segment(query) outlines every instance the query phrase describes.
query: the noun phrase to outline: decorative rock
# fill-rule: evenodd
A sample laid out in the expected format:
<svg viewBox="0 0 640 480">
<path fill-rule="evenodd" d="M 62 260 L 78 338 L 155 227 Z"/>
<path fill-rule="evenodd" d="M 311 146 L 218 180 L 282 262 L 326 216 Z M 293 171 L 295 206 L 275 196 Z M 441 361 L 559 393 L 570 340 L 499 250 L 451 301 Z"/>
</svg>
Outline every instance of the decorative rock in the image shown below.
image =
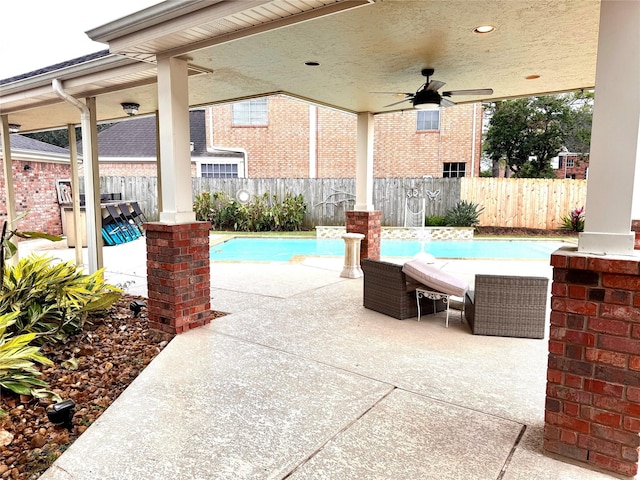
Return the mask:
<svg viewBox="0 0 640 480">
<path fill-rule="evenodd" d="M 32 449 L 33 448 L 39 448 L 43 447 L 46 443 L 46 438 L 42 435 L 39 432 L 32 437 L 30 444 Z"/>
<path fill-rule="evenodd" d="M 0 430 L 0 446 L 6 446 L 10 445 L 13 440 L 14 436 L 9 432 L 5 430 Z"/>
</svg>

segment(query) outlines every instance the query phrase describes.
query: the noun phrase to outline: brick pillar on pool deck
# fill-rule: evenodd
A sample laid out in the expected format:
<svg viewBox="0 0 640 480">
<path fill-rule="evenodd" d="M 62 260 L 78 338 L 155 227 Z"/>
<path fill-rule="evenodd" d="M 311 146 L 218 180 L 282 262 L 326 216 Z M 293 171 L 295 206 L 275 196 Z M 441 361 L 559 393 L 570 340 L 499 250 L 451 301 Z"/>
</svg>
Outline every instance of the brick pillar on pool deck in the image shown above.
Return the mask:
<svg viewBox="0 0 640 480">
<path fill-rule="evenodd" d="M 148 314 L 150 327 L 173 334 L 180 333 L 210 323 L 211 319 L 210 302 L 210 277 L 209 238 L 210 222 L 198 222 L 194 223 L 182 224 L 145 223 L 147 250 Z"/>
<path fill-rule="evenodd" d="M 346 229 L 347 233 L 359 233 L 365 235 L 364 239 L 362 240 L 360 254 L 360 262 L 364 259 L 380 260 L 381 220 L 381 211 L 348 211 L 346 214 Z"/>
<path fill-rule="evenodd" d="M 554 268 L 552 288 L 552 304 L 545 413 L 544 446 L 548 451 L 627 476 L 634 476 L 638 470 L 638 450 L 640 440 L 640 257 L 614 256 L 601 257 L 577 252 L 574 248 L 563 248 L 552 254 L 551 263 Z"/>
<path fill-rule="evenodd" d="M 634 249 L 638 250 L 639 248 L 640 250 L 640 220 L 632 220 L 631 229 L 634 232 L 635 236 Z"/>
</svg>

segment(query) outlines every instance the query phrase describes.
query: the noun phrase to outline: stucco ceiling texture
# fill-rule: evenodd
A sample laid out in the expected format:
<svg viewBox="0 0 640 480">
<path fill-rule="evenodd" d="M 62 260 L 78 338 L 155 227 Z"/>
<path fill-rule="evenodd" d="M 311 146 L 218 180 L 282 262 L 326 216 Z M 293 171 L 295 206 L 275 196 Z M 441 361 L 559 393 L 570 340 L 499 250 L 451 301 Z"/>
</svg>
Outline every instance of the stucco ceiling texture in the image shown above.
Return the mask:
<svg viewBox="0 0 640 480">
<path fill-rule="evenodd" d="M 483 88 L 493 88 L 493 96 L 452 96 L 457 103 L 585 89 L 594 87 L 600 0 L 399 0 L 353 1 L 315 0 L 246 0 L 242 2 L 192 2 L 187 10 L 165 11 L 160 15 L 109 24 L 89 32 L 91 38 L 109 42 L 111 52 L 128 57 L 142 71 L 102 78 L 66 80 L 77 97 L 97 95 L 99 121 L 123 116 L 119 103 L 132 100 L 140 104 L 142 114 L 157 110 L 156 59 L 171 56 L 185 58 L 193 68 L 189 82 L 189 97 L 192 107 L 275 93 L 282 93 L 351 112 L 379 113 L 411 108 L 409 103 L 386 107 L 402 98 L 380 92 L 414 93 L 424 82 L 420 69 L 435 68 L 434 79 L 447 83 L 440 91 Z M 32 129 L 67 123 L 78 116 L 69 105 L 30 112 L 24 108 L 31 100 L 27 91 L 17 93 L 25 100 L 19 105 L 4 102 L 0 106 L 14 112 L 11 120 Z M 494 32 L 481 35 L 473 32 L 474 27 L 487 24 L 497 27 Z M 46 82 L 39 102 L 61 104 L 55 95 L 46 96 Z M 319 62 L 320 66 L 306 66 L 309 61 Z"/>
</svg>

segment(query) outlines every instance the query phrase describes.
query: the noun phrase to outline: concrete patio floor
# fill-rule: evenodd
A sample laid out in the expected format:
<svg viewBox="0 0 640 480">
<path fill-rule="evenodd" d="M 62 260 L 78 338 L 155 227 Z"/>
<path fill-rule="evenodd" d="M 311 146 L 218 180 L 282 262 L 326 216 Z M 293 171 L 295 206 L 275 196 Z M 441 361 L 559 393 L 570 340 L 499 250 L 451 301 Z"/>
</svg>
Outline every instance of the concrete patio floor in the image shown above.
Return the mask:
<svg viewBox="0 0 640 480">
<path fill-rule="evenodd" d="M 231 313 L 203 327 L 176 337 L 96 422 L 39 478 L 43 480 L 118 479 L 499 479 L 568 479 L 583 480 L 621 478 L 551 457 L 541 450 L 546 382 L 547 340 L 474 336 L 455 310 L 446 329 L 443 313 L 402 321 L 362 308 L 362 279 L 341 279 L 342 259 L 308 258 L 301 263 L 212 263 L 212 309 Z M 128 244 L 105 248 L 108 281 L 126 286 L 130 293 L 146 295 L 146 259 L 144 238 Z M 475 273 L 507 273 L 551 276 L 548 261 L 441 261 L 445 270 L 472 281 Z M 59 248 L 46 250 L 64 260 L 73 258 L 73 249 Z"/>
</svg>

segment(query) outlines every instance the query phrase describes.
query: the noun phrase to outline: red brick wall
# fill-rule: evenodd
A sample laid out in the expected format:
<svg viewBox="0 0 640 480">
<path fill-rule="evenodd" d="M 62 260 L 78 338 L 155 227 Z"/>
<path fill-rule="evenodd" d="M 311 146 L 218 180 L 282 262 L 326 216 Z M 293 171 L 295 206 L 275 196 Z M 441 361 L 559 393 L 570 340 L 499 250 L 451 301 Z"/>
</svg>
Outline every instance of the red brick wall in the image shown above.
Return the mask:
<svg viewBox="0 0 640 480">
<path fill-rule="evenodd" d="M 157 176 L 157 168 L 155 162 L 101 162 L 99 165 L 99 176 L 121 176 L 144 177 L 153 177 Z M 197 165 L 192 161 L 191 168 L 191 172 L 194 177 L 197 175 Z M 80 175 L 83 175 L 83 169 L 80 167 Z"/>
<path fill-rule="evenodd" d="M 170 225 L 151 222 L 145 225 L 146 231 L 148 294 L 149 303 L 148 312 L 150 327 L 170 333 L 182 333 L 190 329 L 205 325 L 211 321 L 210 296 L 209 232 L 211 225 L 208 221 L 189 224 Z"/>
<path fill-rule="evenodd" d="M 330 109 L 318 107 L 317 112 L 318 121 L 317 146 L 317 178 L 354 178 L 356 173 L 355 159 L 356 155 L 356 147 L 357 119 L 355 115 L 338 112 Z"/>
<path fill-rule="evenodd" d="M 100 162 L 99 167 L 99 172 L 100 176 L 123 176 L 146 177 L 152 177 L 157 176 L 157 170 L 155 162 L 139 162 L 135 163 L 113 162 Z"/>
<path fill-rule="evenodd" d="M 440 110 L 440 130 L 430 131 L 417 131 L 417 110 L 375 115 L 374 151 L 374 177 L 416 177 L 426 175 L 441 177 L 443 172 L 443 162 L 463 162 L 467 164 L 465 171 L 470 177 L 473 133 L 473 105 L 460 105 Z M 475 176 L 479 175 L 479 163 L 481 143 L 482 108 L 476 108 L 476 147 Z"/>
<path fill-rule="evenodd" d="M 417 112 L 413 110 L 402 112 L 376 115 L 374 133 L 374 176 L 379 178 L 390 177 L 409 177 L 427 175 L 441 178 L 444 162 L 465 162 L 467 177 L 471 174 L 474 105 L 459 105 L 441 110 L 439 131 L 416 131 Z M 211 116 L 207 113 L 207 120 L 213 118 L 214 142 L 215 146 L 246 148 L 248 155 L 249 177 L 256 178 L 292 177 L 309 178 L 309 104 L 284 97 L 268 97 L 269 120 L 267 127 L 231 127 L 232 105 L 213 106 Z M 326 108 L 317 107 L 317 156 L 316 177 L 321 178 L 353 178 L 355 174 L 356 138 L 357 119 L 355 115 Z M 479 105 L 476 109 L 476 135 L 474 175 L 478 177 L 480 170 L 482 109 Z"/>
<path fill-rule="evenodd" d="M 563 179 L 567 177 L 578 179 L 587 179 L 587 170 L 589 165 L 588 161 L 588 157 L 581 160 L 578 155 L 564 155 L 560 157 L 563 163 L 561 167 L 556 170 L 557 178 Z M 567 158 L 574 160 L 574 166 L 569 168 L 565 168 L 565 163 Z"/>
<path fill-rule="evenodd" d="M 549 451 L 627 476 L 636 475 L 638 468 L 638 449 L 640 441 L 640 262 L 636 259 L 608 259 L 559 250 L 552 255 L 551 263 L 554 267 L 545 418 L 544 447 Z"/>
<path fill-rule="evenodd" d="M 12 165 L 15 196 L 16 212 L 18 216 L 28 211 L 28 215 L 17 224 L 17 229 L 25 231 L 42 231 L 49 234 L 62 235 L 62 224 L 59 205 L 57 199 L 56 180 L 70 178 L 70 166 L 66 164 L 50 163 L 13 160 Z M 4 175 L 0 175 L 0 217 L 7 218 Z M 29 165 L 30 169 L 24 170 L 25 165 Z"/>
<path fill-rule="evenodd" d="M 305 178 L 309 176 L 309 108 L 308 104 L 278 96 L 268 97 L 268 125 L 254 127 L 248 126 L 236 127 L 232 126 L 232 104 L 213 107 L 214 146 L 231 148 L 236 147 L 244 148 L 247 152 L 248 160 L 248 176 L 254 178 L 275 178 L 282 177 Z"/>
</svg>

